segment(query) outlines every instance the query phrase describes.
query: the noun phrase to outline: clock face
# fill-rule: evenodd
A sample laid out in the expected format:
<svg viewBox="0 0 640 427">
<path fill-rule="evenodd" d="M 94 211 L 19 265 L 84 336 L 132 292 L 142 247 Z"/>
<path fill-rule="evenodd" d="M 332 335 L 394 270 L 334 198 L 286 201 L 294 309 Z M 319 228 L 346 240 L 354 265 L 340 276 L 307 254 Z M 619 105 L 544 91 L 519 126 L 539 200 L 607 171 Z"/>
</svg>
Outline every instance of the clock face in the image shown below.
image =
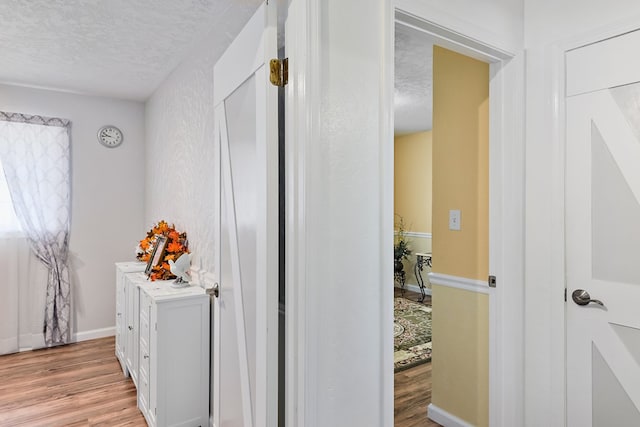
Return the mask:
<svg viewBox="0 0 640 427">
<path fill-rule="evenodd" d="M 103 126 L 98 132 L 98 139 L 100 143 L 107 147 L 112 148 L 119 146 L 123 140 L 123 134 L 117 127 L 108 125 L 109 126 Z"/>
</svg>

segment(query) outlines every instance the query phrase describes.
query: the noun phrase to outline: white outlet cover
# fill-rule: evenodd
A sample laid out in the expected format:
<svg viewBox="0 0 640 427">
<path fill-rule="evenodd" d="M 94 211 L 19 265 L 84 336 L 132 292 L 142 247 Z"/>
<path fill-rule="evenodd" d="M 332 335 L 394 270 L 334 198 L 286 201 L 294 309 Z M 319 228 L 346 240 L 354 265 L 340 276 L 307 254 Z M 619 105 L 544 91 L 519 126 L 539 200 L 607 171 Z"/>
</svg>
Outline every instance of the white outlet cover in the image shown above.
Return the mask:
<svg viewBox="0 0 640 427">
<path fill-rule="evenodd" d="M 456 231 L 460 231 L 461 229 L 461 211 L 459 210 L 449 210 L 449 230 Z"/>
</svg>

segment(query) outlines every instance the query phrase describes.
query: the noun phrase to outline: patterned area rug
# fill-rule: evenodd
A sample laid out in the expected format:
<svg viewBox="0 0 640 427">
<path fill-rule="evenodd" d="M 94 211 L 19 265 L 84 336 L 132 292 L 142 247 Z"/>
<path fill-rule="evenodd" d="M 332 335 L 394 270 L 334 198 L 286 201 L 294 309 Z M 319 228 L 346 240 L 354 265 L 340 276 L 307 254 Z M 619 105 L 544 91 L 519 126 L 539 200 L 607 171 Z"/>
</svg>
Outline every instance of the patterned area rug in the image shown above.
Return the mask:
<svg viewBox="0 0 640 427">
<path fill-rule="evenodd" d="M 397 372 L 430 361 L 432 352 L 431 331 L 432 311 L 431 307 L 423 304 L 414 302 L 397 296 L 394 300 L 394 371 Z"/>
</svg>

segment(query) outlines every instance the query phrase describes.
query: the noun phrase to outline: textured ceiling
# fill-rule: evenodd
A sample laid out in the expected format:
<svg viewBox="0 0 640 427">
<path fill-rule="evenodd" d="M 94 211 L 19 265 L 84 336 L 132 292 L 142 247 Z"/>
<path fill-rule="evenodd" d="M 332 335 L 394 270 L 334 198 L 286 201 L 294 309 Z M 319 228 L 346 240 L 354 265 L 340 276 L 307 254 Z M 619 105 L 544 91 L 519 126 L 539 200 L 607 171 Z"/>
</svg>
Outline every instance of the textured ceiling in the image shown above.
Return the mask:
<svg viewBox="0 0 640 427">
<path fill-rule="evenodd" d="M 263 0 L 111 0 L 107 1 L 87 0 L 2 0 L 0 4 L 0 83 L 24 85 L 127 99 L 145 100 L 193 48 L 208 34 L 208 40 L 219 40 L 211 50 L 222 52 Z M 425 33 L 400 25 L 396 25 L 395 92 L 395 111 L 396 133 L 407 133 L 431 129 L 432 99 L 432 45 Z"/>
<path fill-rule="evenodd" d="M 5 83 L 40 87 L 128 99 L 145 100 L 167 76 L 206 35 L 210 34 L 212 40 L 220 40 L 210 49 L 222 52 L 263 0 L 28 0 L 1 0 L 0 5 L 0 82 Z"/>
<path fill-rule="evenodd" d="M 395 134 L 404 134 L 428 130 L 432 129 L 432 108 L 433 44 L 428 35 L 420 31 L 396 23 L 395 34 L 395 89 L 394 100 Z"/>
</svg>

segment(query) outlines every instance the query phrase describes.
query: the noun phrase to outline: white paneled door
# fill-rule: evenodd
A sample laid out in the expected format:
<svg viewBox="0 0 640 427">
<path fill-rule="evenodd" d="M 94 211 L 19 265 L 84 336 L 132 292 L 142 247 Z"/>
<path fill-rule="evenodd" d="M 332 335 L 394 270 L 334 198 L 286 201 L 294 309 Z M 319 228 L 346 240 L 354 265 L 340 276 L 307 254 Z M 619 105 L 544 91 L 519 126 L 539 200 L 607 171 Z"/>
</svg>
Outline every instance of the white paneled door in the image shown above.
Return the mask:
<svg viewBox="0 0 640 427">
<path fill-rule="evenodd" d="M 567 292 L 567 426 L 572 427 L 640 426 L 640 64 L 637 53 L 640 49 L 640 32 L 634 32 L 567 52 L 566 248 Z"/>
<path fill-rule="evenodd" d="M 220 173 L 215 192 L 219 195 L 219 226 L 217 236 L 217 272 L 219 283 L 219 295 L 214 304 L 212 338 L 212 407 L 213 425 L 217 427 L 234 426 L 252 427 L 277 425 L 278 279 L 278 143 L 277 88 L 269 82 L 269 59 L 277 57 L 277 41 L 276 2 L 272 1 L 261 6 L 214 67 L 215 112 L 216 120 L 215 142 L 218 149 Z"/>
</svg>

